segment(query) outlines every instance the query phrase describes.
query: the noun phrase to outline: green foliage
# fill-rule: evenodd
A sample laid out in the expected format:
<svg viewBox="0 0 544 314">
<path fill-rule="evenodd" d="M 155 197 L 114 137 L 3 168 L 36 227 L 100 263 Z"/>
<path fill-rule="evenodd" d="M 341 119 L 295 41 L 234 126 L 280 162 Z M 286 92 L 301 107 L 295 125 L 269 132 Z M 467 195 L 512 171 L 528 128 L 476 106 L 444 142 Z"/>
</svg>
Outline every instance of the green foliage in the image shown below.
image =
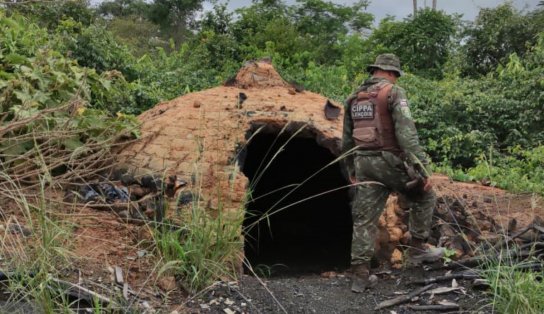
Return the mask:
<svg viewBox="0 0 544 314">
<path fill-rule="evenodd" d="M 300 0 L 297 5 L 287 6 L 282 1 L 265 1 L 257 2 L 252 6 L 237 10 L 240 18 L 232 24 L 232 33 L 237 42 L 242 45 L 241 50 L 250 52 L 261 50 L 271 49 L 282 57 L 288 59 L 297 54 L 305 53 L 305 64 L 312 61 L 318 64 L 333 63 L 341 57 L 343 48 L 338 42 L 348 34 L 350 25 L 352 31 L 360 31 L 369 29 L 373 18 L 370 14 L 362 11 L 367 5 L 367 1 L 360 1 L 351 6 L 339 5 L 332 2 L 317 0 Z M 254 53 L 246 57 L 255 58 Z"/>
<path fill-rule="evenodd" d="M 491 287 L 489 294 L 493 303 L 487 306 L 492 308 L 492 312 L 505 313 L 533 313 L 535 314 L 544 312 L 544 299 L 541 297 L 544 292 L 544 284 L 541 279 L 543 274 L 542 272 L 524 271 L 517 270 L 515 265 L 502 264 L 495 261 L 490 261 L 486 268 L 482 273 Z"/>
<path fill-rule="evenodd" d="M 174 39 L 179 45 L 182 41 L 188 33 L 190 24 L 193 20 L 195 12 L 202 8 L 202 4 L 203 0 L 154 0 L 151 5 L 148 17 L 154 23 L 160 26 L 161 30 L 169 37 Z"/>
<path fill-rule="evenodd" d="M 112 19 L 106 23 L 106 27 L 108 31 L 110 31 L 118 42 L 126 46 L 136 57 L 140 57 L 151 51 L 156 47 L 168 47 L 168 43 L 160 38 L 160 31 L 158 26 L 145 19 L 140 18 L 136 16 L 130 16 L 128 17 L 120 17 Z"/>
<path fill-rule="evenodd" d="M 509 149 L 509 154 L 505 156 L 495 157 L 492 155 L 486 156 L 482 156 L 477 166 L 469 170 L 467 173 L 477 179 L 486 179 L 490 180 L 492 184 L 499 187 L 517 192 L 529 191 L 544 194 L 544 146 L 538 146 L 532 149 L 524 150 L 518 146 Z"/>
<path fill-rule="evenodd" d="M 107 94 L 117 87 L 117 82 L 106 74 L 98 75 L 95 70 L 81 67 L 74 60 L 66 59 L 58 52 L 47 47 L 41 37 L 47 37 L 47 32 L 19 16 L 3 18 L 0 27 L 0 91 L 0 106 L 4 124 L 39 117 L 43 118 L 29 121 L 29 125 L 8 134 L 13 137 L 28 132 L 40 132 L 59 128 L 81 130 L 82 132 L 77 139 L 66 139 L 65 148 L 71 150 L 77 149 L 76 142 L 98 142 L 121 135 L 127 130 L 134 130 L 135 120 L 123 115 L 111 117 L 106 111 L 86 109 L 91 103 L 109 105 L 116 96 L 116 93 Z M 34 147 L 25 141 L 16 143 L 8 140 L 1 143 L 2 153 L 6 154 L 8 149 L 15 154 L 21 154 Z M 43 112 L 54 110 L 54 114 L 48 115 Z M 63 106 L 67 107 L 62 110 L 56 110 Z"/>
<path fill-rule="evenodd" d="M 513 4 L 507 2 L 495 8 L 482 8 L 473 25 L 469 27 L 466 31 L 467 40 L 464 48 L 466 56 L 466 67 L 463 73 L 470 76 L 484 75 L 493 71 L 499 65 L 505 65 L 508 61 L 510 55 L 514 53 L 522 57 L 535 42 L 538 33 L 544 31 L 544 10 L 540 9 L 534 11 L 528 14 L 524 14 L 513 7 Z"/>
<path fill-rule="evenodd" d="M 84 27 L 83 25 L 72 20 L 66 20 L 61 22 L 56 31 L 58 37 L 57 47 L 62 51 L 71 57 L 78 60 L 79 65 L 96 69 L 99 73 L 110 70 L 117 70 L 122 72 L 129 80 L 133 80 L 138 76 L 134 69 L 135 59 L 126 47 L 119 44 L 111 34 L 102 26 L 94 24 L 88 27 Z"/>
<path fill-rule="evenodd" d="M 89 0 L 56 0 L 54 1 L 41 2 L 39 1 L 14 1 L 11 3 L 7 2 L 5 5 L 9 15 L 16 13 L 29 17 L 36 23 L 43 27 L 50 29 L 55 29 L 60 21 L 67 19 L 71 19 L 87 26 L 93 22 L 94 18 L 94 13 L 89 7 Z"/>
<path fill-rule="evenodd" d="M 410 72 L 425 77 L 438 79 L 443 77 L 443 68 L 449 57 L 453 38 L 456 32 L 457 17 L 451 16 L 441 11 L 437 11 L 429 9 L 419 10 L 417 15 L 399 22 L 388 19 L 383 19 L 378 28 L 373 31 L 370 40 L 378 51 L 386 51 L 396 53 Z"/>
<path fill-rule="evenodd" d="M 193 292 L 199 291 L 206 287 L 219 277 L 236 278 L 236 265 L 241 262 L 237 257 L 243 245 L 240 235 L 242 217 L 226 217 L 220 208 L 215 217 L 195 204 L 189 217 L 185 217 L 183 225 L 174 229 L 167 224 L 159 227 L 154 233 L 155 243 L 161 255 L 165 260 L 165 264 L 160 271 L 161 274 L 166 272 L 181 276 L 184 288 L 188 291 Z"/>
<path fill-rule="evenodd" d="M 101 2 L 97 8 L 97 13 L 103 16 L 110 17 L 122 18 L 131 17 L 138 17 L 143 18 L 148 17 L 151 6 L 152 5 L 142 0 L 111 0 Z"/>
</svg>

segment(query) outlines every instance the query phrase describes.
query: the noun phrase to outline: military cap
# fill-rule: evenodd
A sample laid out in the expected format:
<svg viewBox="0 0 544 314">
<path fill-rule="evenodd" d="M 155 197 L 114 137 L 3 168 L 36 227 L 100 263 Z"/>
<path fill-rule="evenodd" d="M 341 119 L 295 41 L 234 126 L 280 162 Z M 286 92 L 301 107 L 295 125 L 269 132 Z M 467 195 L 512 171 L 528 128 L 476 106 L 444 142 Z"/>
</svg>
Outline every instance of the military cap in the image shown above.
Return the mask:
<svg viewBox="0 0 544 314">
<path fill-rule="evenodd" d="M 386 54 L 381 54 L 376 57 L 375 63 L 368 66 L 367 69 L 368 72 L 372 72 L 375 68 L 387 71 L 391 71 L 396 72 L 400 76 L 404 74 L 400 68 L 400 61 L 398 57 L 394 54 L 390 53 L 384 53 Z"/>
</svg>

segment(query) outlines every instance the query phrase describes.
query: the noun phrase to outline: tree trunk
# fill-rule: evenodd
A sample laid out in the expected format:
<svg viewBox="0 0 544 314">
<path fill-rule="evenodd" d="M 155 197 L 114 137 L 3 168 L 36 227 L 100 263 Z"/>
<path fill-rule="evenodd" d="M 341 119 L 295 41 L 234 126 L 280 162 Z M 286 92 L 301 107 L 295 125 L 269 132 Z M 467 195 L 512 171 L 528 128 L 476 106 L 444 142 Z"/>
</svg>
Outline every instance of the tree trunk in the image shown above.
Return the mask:
<svg viewBox="0 0 544 314">
<path fill-rule="evenodd" d="M 413 15 L 415 16 L 417 13 L 417 0 L 413 0 Z"/>
<path fill-rule="evenodd" d="M 432 10 L 435 11 L 436 9 L 437 4 L 437 0 L 433 0 L 432 5 Z"/>
</svg>

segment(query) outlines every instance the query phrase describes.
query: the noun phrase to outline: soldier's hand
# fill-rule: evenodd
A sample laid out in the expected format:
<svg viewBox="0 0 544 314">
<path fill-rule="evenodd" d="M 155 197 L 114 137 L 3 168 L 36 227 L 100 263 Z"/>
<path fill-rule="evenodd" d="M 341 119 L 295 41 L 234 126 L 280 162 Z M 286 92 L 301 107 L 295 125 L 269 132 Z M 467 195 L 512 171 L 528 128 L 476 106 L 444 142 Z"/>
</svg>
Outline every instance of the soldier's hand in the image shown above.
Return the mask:
<svg viewBox="0 0 544 314">
<path fill-rule="evenodd" d="M 356 177 L 350 176 L 349 179 L 350 183 L 353 184 L 357 183 Z"/>
<path fill-rule="evenodd" d="M 428 178 L 425 178 L 423 183 L 424 183 L 423 189 L 426 193 L 427 192 L 431 190 L 433 186 L 431 178 L 427 177 Z"/>
</svg>

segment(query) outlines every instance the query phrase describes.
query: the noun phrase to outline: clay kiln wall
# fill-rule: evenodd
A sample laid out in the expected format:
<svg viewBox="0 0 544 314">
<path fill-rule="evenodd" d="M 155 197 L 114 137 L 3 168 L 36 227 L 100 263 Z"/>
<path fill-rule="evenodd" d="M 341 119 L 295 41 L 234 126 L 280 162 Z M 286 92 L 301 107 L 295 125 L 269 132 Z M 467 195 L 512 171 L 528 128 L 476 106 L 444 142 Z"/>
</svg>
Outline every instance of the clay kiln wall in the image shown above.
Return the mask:
<svg viewBox="0 0 544 314">
<path fill-rule="evenodd" d="M 282 86 L 262 88 L 217 87 L 204 91 L 188 94 L 167 102 L 161 103 L 138 117 L 142 123 L 141 132 L 141 139 L 127 147 L 120 154 L 120 160 L 139 174 L 175 174 L 185 179 L 192 178 L 193 184 L 192 188 L 201 191 L 208 207 L 217 208 L 221 206 L 226 210 L 240 210 L 246 194 L 247 180 L 240 170 L 237 161 L 237 155 L 246 143 L 250 130 L 261 124 L 280 128 L 290 122 L 297 127 L 307 124 L 306 135 L 314 136 L 320 145 L 328 148 L 335 153 L 339 152 L 342 126 L 342 115 L 335 120 L 326 120 L 324 113 L 324 107 L 327 101 L 325 97 L 307 91 L 295 92 L 293 88 Z M 240 93 L 244 94 L 247 99 L 241 103 Z"/>
</svg>

